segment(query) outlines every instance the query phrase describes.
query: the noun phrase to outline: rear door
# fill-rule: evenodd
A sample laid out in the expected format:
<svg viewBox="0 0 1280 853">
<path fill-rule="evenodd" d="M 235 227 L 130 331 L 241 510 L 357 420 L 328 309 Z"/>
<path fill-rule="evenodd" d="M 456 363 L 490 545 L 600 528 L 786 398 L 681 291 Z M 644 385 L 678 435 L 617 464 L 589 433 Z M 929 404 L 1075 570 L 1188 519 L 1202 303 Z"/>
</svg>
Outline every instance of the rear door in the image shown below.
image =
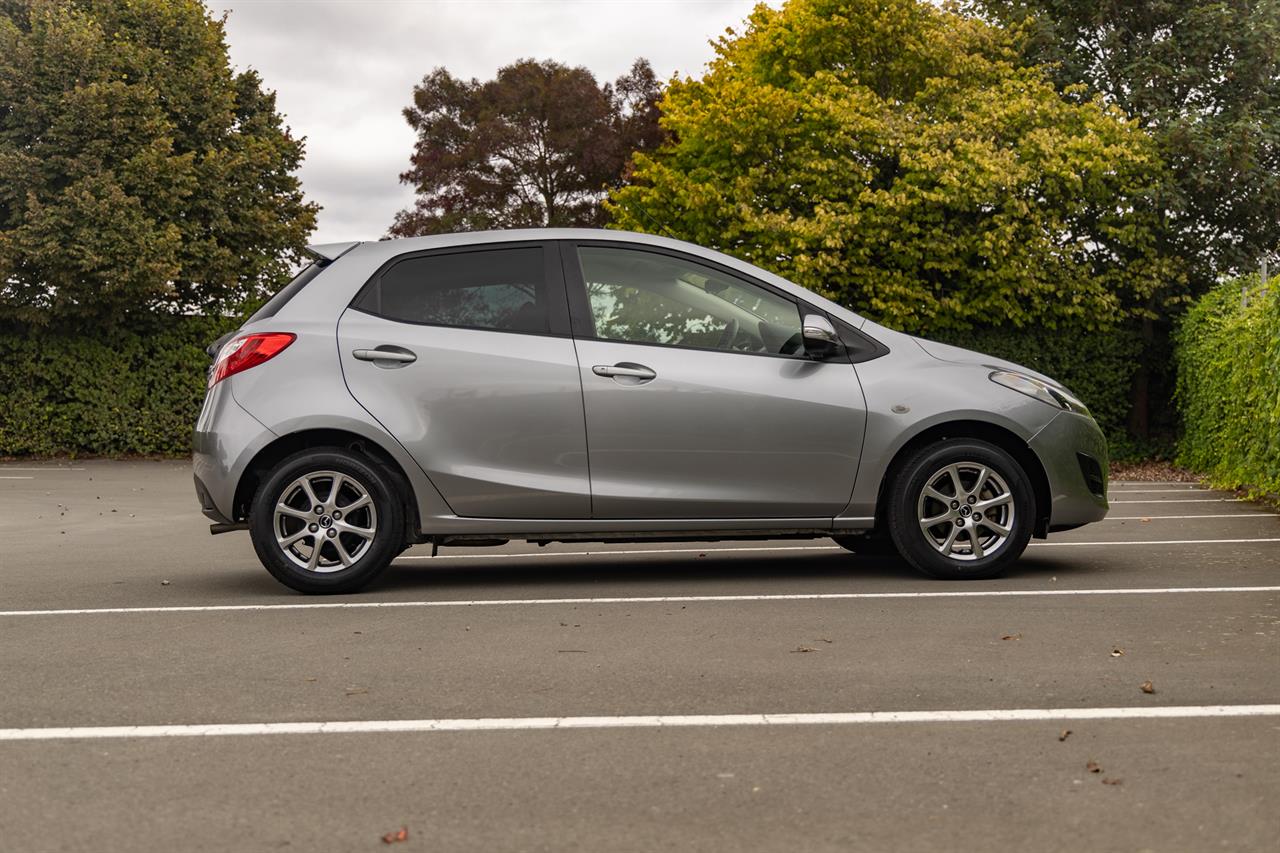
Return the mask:
<svg viewBox="0 0 1280 853">
<path fill-rule="evenodd" d="M 591 511 L 581 388 L 556 245 L 521 243 L 460 248 L 401 256 L 378 271 L 339 321 L 338 340 L 345 379 L 352 394 L 417 460 L 454 512 L 460 516 L 502 518 L 588 518 Z"/>
<path fill-rule="evenodd" d="M 831 518 L 848 503 L 857 470 L 866 418 L 865 404 L 854 367 L 848 360 L 813 361 L 803 354 L 800 305 L 791 297 L 725 269 L 679 253 L 624 244 L 585 243 L 562 245 L 585 402 L 594 516 L 598 518 Z"/>
</svg>

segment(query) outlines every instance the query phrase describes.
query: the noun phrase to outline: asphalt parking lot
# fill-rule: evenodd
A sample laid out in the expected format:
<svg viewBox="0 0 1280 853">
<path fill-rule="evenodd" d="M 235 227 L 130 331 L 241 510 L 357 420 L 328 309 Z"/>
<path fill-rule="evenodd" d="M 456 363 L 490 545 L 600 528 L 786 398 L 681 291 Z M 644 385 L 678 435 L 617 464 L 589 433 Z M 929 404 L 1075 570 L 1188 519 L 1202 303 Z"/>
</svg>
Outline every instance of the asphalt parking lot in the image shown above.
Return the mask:
<svg viewBox="0 0 1280 853">
<path fill-rule="evenodd" d="M 0 850 L 781 850 L 1274 850 L 1280 824 L 1280 518 L 1263 507 L 1186 484 L 1114 483 L 1108 520 L 1032 546 L 1015 570 L 999 581 L 954 583 L 925 580 L 894 559 L 850 556 L 827 541 L 531 547 L 410 550 L 374 588 L 359 596 L 308 599 L 277 585 L 258 564 L 245 533 L 211 537 L 193 497 L 188 466 L 174 461 L 0 464 Z M 404 826 L 409 838 L 388 848 L 381 837 Z"/>
</svg>

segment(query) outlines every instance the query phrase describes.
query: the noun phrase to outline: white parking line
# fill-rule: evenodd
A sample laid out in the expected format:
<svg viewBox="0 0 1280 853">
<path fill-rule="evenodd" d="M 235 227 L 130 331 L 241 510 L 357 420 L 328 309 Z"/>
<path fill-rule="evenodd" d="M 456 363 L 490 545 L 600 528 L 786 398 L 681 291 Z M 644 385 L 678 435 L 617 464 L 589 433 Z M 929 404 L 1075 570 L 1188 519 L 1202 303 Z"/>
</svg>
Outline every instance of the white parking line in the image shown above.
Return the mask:
<svg viewBox="0 0 1280 853">
<path fill-rule="evenodd" d="M 1279 517 L 1273 513 L 1262 511 L 1254 511 L 1256 512 L 1209 514 L 1173 515 L 1123 516 L 1107 516 L 1101 522 L 1114 521 L 1141 520 L 1176 520 L 1199 519 L 1236 518 L 1263 518 L 1275 520 Z"/>
<path fill-rule="evenodd" d="M 1085 589 L 992 590 L 915 592 L 758 594 L 686 596 L 621 596 L 617 597 L 378 601 L 315 602 L 274 604 L 158 606 L 0 611 L 0 617 L 225 612 L 253 612 L 295 610 L 322 610 L 540 605 L 585 605 L 800 601 L 823 601 L 957 598 L 1131 595 L 1280 592 L 1280 586 L 1265 586 Z"/>
<path fill-rule="evenodd" d="M 1162 504 L 1185 503 L 1230 502 L 1243 502 L 1245 499 L 1237 498 L 1199 498 L 1187 499 L 1177 498 L 1172 499 L 1130 500 L 1109 500 L 1110 505 L 1125 504 Z M 1117 492 L 1113 494 L 1121 494 L 1124 492 Z"/>
<path fill-rule="evenodd" d="M 97 726 L 0 729 L 0 741 L 188 737 L 320 734 L 507 731 L 578 729 L 608 729 L 879 724 L 1162 719 L 1280 716 L 1280 705 L 1252 705 L 1181 706 L 909 711 L 694 715 L 534 717 L 510 718 L 437 719 L 129 726 Z"/>
<path fill-rule="evenodd" d="M 83 471 L 87 469 L 81 467 L 36 466 L 34 467 L 0 466 L 0 472 L 15 471 L 49 472 L 64 471 Z"/>
<path fill-rule="evenodd" d="M 611 551 L 539 551 L 520 553 L 445 553 L 434 557 L 426 553 L 413 553 L 407 556 L 397 557 L 397 560 L 547 560 L 558 557 L 636 556 L 651 553 L 752 553 L 775 551 L 845 551 L 839 546 L 737 546 L 730 548 L 718 548 L 709 546 L 704 548 L 619 548 Z M 1088 546 L 1169 546 L 1173 544 L 1236 544 L 1248 542 L 1280 542 L 1280 538 L 1253 538 L 1249 539 L 1151 539 L 1140 542 L 1031 542 L 1029 548 L 1054 548 Z"/>
<path fill-rule="evenodd" d="M 7 480 L 31 480 L 35 478 L 31 476 L 0 476 L 0 479 Z"/>
<path fill-rule="evenodd" d="M 1122 492 L 1126 494 L 1155 493 L 1183 493 L 1195 491 L 1200 491 L 1205 492 L 1214 490 L 1201 487 L 1185 487 L 1183 488 L 1145 489 L 1123 489 L 1116 493 Z"/>
<path fill-rule="evenodd" d="M 1226 538 L 1224 539 L 1167 540 L 1074 542 L 1070 541 L 1050 542 L 1036 542 L 1030 543 L 1029 547 L 1056 547 L 1101 546 L 1115 547 L 1128 546 L 1151 546 L 1217 544 L 1263 543 L 1280 542 L 1280 538 Z"/>
</svg>

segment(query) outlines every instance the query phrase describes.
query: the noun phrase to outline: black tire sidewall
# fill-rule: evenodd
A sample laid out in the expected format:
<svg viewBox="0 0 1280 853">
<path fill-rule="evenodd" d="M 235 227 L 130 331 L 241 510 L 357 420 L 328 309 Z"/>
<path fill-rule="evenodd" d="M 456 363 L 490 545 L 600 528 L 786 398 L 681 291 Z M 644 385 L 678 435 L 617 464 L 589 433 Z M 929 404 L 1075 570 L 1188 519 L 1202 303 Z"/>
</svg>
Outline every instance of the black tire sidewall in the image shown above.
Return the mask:
<svg viewBox="0 0 1280 853">
<path fill-rule="evenodd" d="M 1009 453 L 990 443 L 974 439 L 951 439 L 923 448 L 909 458 L 901 468 L 891 491 L 888 512 L 889 532 L 901 555 L 918 570 L 932 577 L 946 579 L 977 579 L 994 577 L 1019 558 L 1030 540 L 1035 522 L 1035 499 L 1031 482 L 1022 467 Z M 976 462 L 989 466 L 1004 479 L 1014 496 L 1014 525 L 1010 537 L 996 553 L 975 561 L 952 560 L 938 553 L 926 540 L 919 528 L 916 503 L 928 479 L 946 465 L 964 461 Z"/>
<path fill-rule="evenodd" d="M 259 559 L 270 574 L 283 584 L 300 592 L 315 594 L 334 594 L 352 592 L 362 588 L 383 572 L 403 547 L 403 511 L 400 497 L 393 489 L 394 480 L 374 464 L 354 454 L 336 449 L 314 449 L 299 452 L 279 463 L 263 481 L 254 497 L 249 516 L 250 536 Z M 368 552 L 351 568 L 329 573 L 309 572 L 290 561 L 277 544 L 273 528 L 275 506 L 284 488 L 308 471 L 338 471 L 354 478 L 368 489 L 377 513 L 377 531 Z"/>
</svg>

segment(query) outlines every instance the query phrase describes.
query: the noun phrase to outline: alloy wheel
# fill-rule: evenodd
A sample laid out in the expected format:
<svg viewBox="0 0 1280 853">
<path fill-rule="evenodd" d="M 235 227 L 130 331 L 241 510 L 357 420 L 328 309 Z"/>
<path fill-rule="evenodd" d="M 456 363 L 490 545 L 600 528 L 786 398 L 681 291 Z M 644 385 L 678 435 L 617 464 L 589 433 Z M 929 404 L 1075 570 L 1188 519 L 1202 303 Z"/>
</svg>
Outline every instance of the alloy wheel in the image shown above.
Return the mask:
<svg viewBox="0 0 1280 853">
<path fill-rule="evenodd" d="M 963 461 L 943 467 L 927 479 L 917 502 L 917 516 L 920 529 L 928 542 L 941 555 L 954 560 L 972 561 L 991 556 L 1002 548 L 1014 531 L 1014 497 L 1004 478 L 989 466 L 981 463 Z"/>
<path fill-rule="evenodd" d="M 297 478 L 282 490 L 273 513 L 273 530 L 277 544 L 292 563 L 307 571 L 325 573 L 340 571 L 352 567 L 369 552 L 377 532 L 377 510 L 367 487 L 350 475 L 330 470 L 307 473 Z"/>
</svg>

